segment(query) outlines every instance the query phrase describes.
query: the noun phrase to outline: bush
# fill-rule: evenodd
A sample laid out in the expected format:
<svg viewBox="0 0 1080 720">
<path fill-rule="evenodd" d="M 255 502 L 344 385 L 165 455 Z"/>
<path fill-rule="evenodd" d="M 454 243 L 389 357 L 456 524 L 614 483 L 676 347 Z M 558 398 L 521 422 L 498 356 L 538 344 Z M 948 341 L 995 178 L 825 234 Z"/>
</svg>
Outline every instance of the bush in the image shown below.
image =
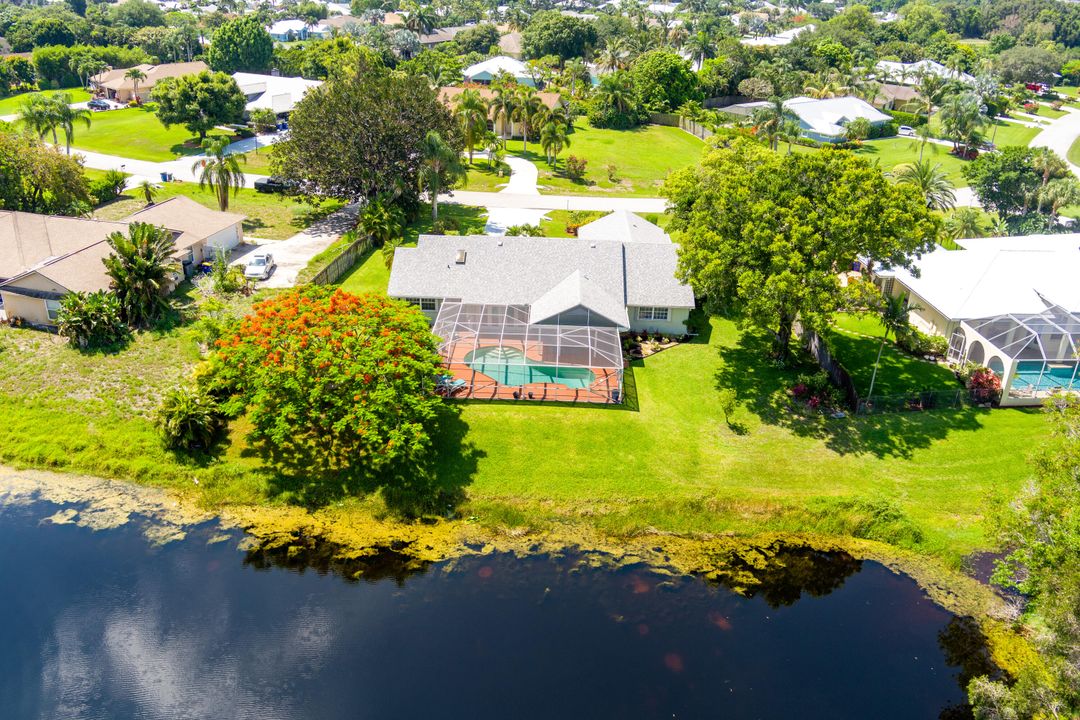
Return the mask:
<svg viewBox="0 0 1080 720">
<path fill-rule="evenodd" d="M 789 393 L 798 400 L 805 401 L 811 409 L 841 408 L 845 402 L 845 395 L 839 388 L 835 387 L 826 371 L 821 370 L 812 375 L 806 374 L 797 375 L 795 384 L 790 388 Z"/>
<path fill-rule="evenodd" d="M 106 171 L 101 178 L 90 183 L 89 190 L 91 196 L 96 200 L 97 204 L 102 204 L 114 200 L 122 194 L 126 188 L 127 181 L 130 175 L 122 171 L 113 169 Z"/>
<path fill-rule="evenodd" d="M 456 219 L 452 217 L 443 217 L 432 223 L 432 234 L 441 235 L 451 234 L 451 232 L 456 233 L 460 231 L 460 225 Z"/>
<path fill-rule="evenodd" d="M 72 345 L 82 349 L 110 347 L 126 341 L 129 336 L 129 330 L 123 319 L 122 308 L 116 295 L 110 291 L 101 290 L 90 293 L 72 292 L 62 298 L 57 317 L 58 330 L 60 335 L 68 338 Z"/>
<path fill-rule="evenodd" d="M 223 416 L 216 402 L 207 393 L 197 386 L 179 386 L 165 393 L 155 418 L 155 424 L 166 446 L 172 449 L 187 450 L 209 448 L 223 425 Z"/>
<path fill-rule="evenodd" d="M 542 228 L 538 225 L 520 224 L 507 227 L 506 231 L 506 235 L 510 237 L 542 237 L 544 234 Z"/>
<path fill-rule="evenodd" d="M 571 235 L 576 236 L 579 228 L 603 216 L 605 213 L 598 211 L 570 211 L 568 220 L 565 226 L 566 231 Z"/>
<path fill-rule="evenodd" d="M 910 326 L 907 331 L 899 332 L 896 339 L 896 345 L 903 350 L 913 355 L 920 356 L 928 355 L 943 356 L 948 352 L 948 342 L 944 337 L 928 335 Z"/>
<path fill-rule="evenodd" d="M 626 129 L 643 124 L 648 118 L 648 113 L 643 107 L 634 107 L 625 112 L 619 112 L 612 108 L 607 108 L 597 102 L 590 102 L 586 115 L 591 125 L 597 128 Z"/>
<path fill-rule="evenodd" d="M 925 116 L 919 114 L 900 111 L 885 111 L 896 121 L 897 125 L 905 125 L 913 128 L 921 126 L 926 124 L 927 120 Z"/>
<path fill-rule="evenodd" d="M 573 181 L 578 183 L 583 182 L 585 176 L 587 164 L 587 160 L 573 155 L 569 155 L 565 162 L 564 174 Z"/>
<path fill-rule="evenodd" d="M 891 137 L 897 136 L 899 125 L 900 123 L 894 120 L 879 126 L 871 126 L 870 131 L 868 135 L 868 139 L 873 139 Z"/>
</svg>

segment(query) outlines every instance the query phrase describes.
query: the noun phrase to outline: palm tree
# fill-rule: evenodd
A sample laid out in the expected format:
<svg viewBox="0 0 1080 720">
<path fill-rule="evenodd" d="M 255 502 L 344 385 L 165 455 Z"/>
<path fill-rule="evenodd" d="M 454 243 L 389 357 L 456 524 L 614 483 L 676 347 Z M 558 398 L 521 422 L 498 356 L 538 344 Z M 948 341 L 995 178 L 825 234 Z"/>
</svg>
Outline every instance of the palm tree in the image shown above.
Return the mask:
<svg viewBox="0 0 1080 720">
<path fill-rule="evenodd" d="M 921 110 L 926 116 L 927 133 L 923 137 L 922 147 L 920 149 L 920 161 L 922 157 L 924 148 L 929 137 L 929 126 L 934 107 L 940 101 L 946 86 L 945 81 L 939 76 L 933 73 L 925 72 L 918 75 L 916 89 L 918 93 L 917 111 Z"/>
<path fill-rule="evenodd" d="M 71 106 L 73 99 L 69 93 L 63 93 L 50 98 L 54 106 L 53 112 L 57 122 L 57 126 L 63 131 L 65 137 L 66 153 L 70 156 L 70 149 L 73 141 L 76 122 L 84 123 L 88 129 L 91 124 L 91 111 L 85 107 L 75 108 Z"/>
<path fill-rule="evenodd" d="M 789 120 L 795 119 L 794 113 L 784 107 L 783 101 L 777 96 L 773 96 L 767 104 L 755 109 L 750 117 L 756 128 L 756 132 L 767 136 L 771 150 L 777 150 L 778 141 L 785 123 Z"/>
<path fill-rule="evenodd" d="M 426 188 L 430 197 L 432 208 L 432 223 L 438 221 L 438 195 L 444 181 L 448 187 L 466 176 L 466 167 L 462 164 L 459 152 L 449 145 L 437 131 L 429 131 L 424 140 L 422 150 L 423 162 L 420 169 L 419 178 L 422 187 Z"/>
<path fill-rule="evenodd" d="M 833 98 L 850 94 L 852 89 L 849 85 L 842 84 L 841 78 L 835 70 L 830 73 L 817 76 L 813 81 L 814 84 L 804 87 L 803 92 L 806 95 L 813 98 L 822 99 Z"/>
<path fill-rule="evenodd" d="M 1045 188 L 1052 177 L 1058 177 L 1068 174 L 1068 167 L 1064 161 L 1052 150 L 1048 148 L 1042 147 L 1040 148 L 1035 148 L 1032 160 L 1035 170 L 1039 172 L 1042 176 L 1041 187 Z"/>
<path fill-rule="evenodd" d="M 590 80 L 590 75 L 587 63 L 582 58 L 576 58 L 567 62 L 564 71 L 565 76 L 570 80 L 570 93 L 572 97 L 576 97 L 576 92 L 577 82 L 581 80 L 583 87 L 587 86 Z"/>
<path fill-rule="evenodd" d="M 971 207 L 961 207 L 952 212 L 945 221 L 945 235 L 953 240 L 968 238 L 976 238 L 984 236 L 986 231 L 982 214 L 979 209 Z"/>
<path fill-rule="evenodd" d="M 893 175 L 898 183 L 911 185 L 917 188 L 923 195 L 929 208 L 940 211 L 950 209 L 955 206 L 955 196 L 952 185 L 940 164 L 922 160 L 918 160 L 912 163 L 903 164 L 893 169 Z"/>
<path fill-rule="evenodd" d="M 111 233 L 106 239 L 113 252 L 103 260 L 107 274 L 111 280 L 110 286 L 120 301 L 126 322 L 130 325 L 147 327 L 169 307 L 165 297 L 169 287 L 170 274 L 178 269 L 176 261 L 171 257 L 175 251 L 175 243 L 171 231 L 150 224 L 135 222 L 130 224 L 126 235 L 118 231 Z"/>
<path fill-rule="evenodd" d="M 152 205 L 159 191 L 152 181 L 148 180 L 144 180 L 139 184 L 138 188 L 143 194 L 147 205 Z"/>
<path fill-rule="evenodd" d="M 632 82 L 626 73 L 616 72 L 602 77 L 598 86 L 595 91 L 596 100 L 602 106 L 613 110 L 621 114 L 627 112 L 634 103 L 634 88 Z"/>
<path fill-rule="evenodd" d="M 898 333 L 909 328 L 909 311 L 921 309 L 918 305 L 909 305 L 907 295 L 902 293 L 901 295 L 884 297 L 881 307 L 881 320 L 884 327 L 884 332 L 875 363 L 867 398 L 872 397 L 874 387 L 882 353 L 890 332 L 895 337 Z"/>
<path fill-rule="evenodd" d="M 124 78 L 132 80 L 133 86 L 133 91 L 132 95 L 136 102 L 141 102 L 138 96 L 138 91 L 139 83 L 147 78 L 146 74 L 140 69 L 136 67 L 131 68 L 125 73 Z"/>
<path fill-rule="evenodd" d="M 395 238 L 399 237 L 403 223 L 401 210 L 382 197 L 377 197 L 368 203 L 359 217 L 357 229 L 370 238 L 373 247 L 385 246 Z"/>
<path fill-rule="evenodd" d="M 507 140 L 506 130 L 512 121 L 515 113 L 516 103 L 516 97 L 513 90 L 508 87 L 499 87 L 494 90 L 494 95 L 490 102 L 492 120 L 499 129 L 504 148 Z"/>
<path fill-rule="evenodd" d="M 461 122 L 465 143 L 468 149 L 469 157 L 469 163 L 472 164 L 474 147 L 480 142 L 487 130 L 488 107 L 477 89 L 465 89 L 460 96 L 455 112 Z"/>
<path fill-rule="evenodd" d="M 19 111 L 19 121 L 26 127 L 43 139 L 47 134 L 52 133 L 54 145 L 58 143 L 57 134 L 57 127 L 59 123 L 59 118 L 56 111 L 56 104 L 51 102 L 49 98 L 41 94 L 33 94 L 23 103 Z"/>
<path fill-rule="evenodd" d="M 515 106 L 513 113 L 513 118 L 521 123 L 523 135 L 523 153 L 527 153 L 528 136 L 530 127 L 542 113 L 545 109 L 534 88 L 526 86 L 519 86 Z"/>
<path fill-rule="evenodd" d="M 1080 204 L 1080 182 L 1071 176 L 1051 181 L 1040 194 L 1040 209 L 1045 200 L 1050 203 L 1050 214 L 1052 222 L 1056 225 L 1060 209 L 1066 206 Z"/>
<path fill-rule="evenodd" d="M 621 37 L 617 37 L 607 39 L 604 47 L 597 59 L 597 64 L 599 68 L 608 72 L 613 73 L 626 67 L 628 55 L 628 50 L 625 39 Z"/>
<path fill-rule="evenodd" d="M 430 34 L 435 26 L 436 19 L 430 7 L 426 5 L 421 5 L 414 3 L 410 3 L 406 8 L 408 15 L 405 22 L 405 27 L 418 35 Z"/>
<path fill-rule="evenodd" d="M 245 177 L 239 166 L 236 154 L 226 154 L 229 142 L 227 137 L 208 137 L 201 143 L 205 153 L 203 158 L 196 160 L 192 167 L 192 171 L 198 174 L 200 188 L 208 187 L 216 193 L 220 211 L 228 211 L 230 191 L 234 194 L 245 185 Z"/>
<path fill-rule="evenodd" d="M 570 142 L 564 125 L 557 122 L 547 122 L 542 128 L 540 134 L 540 139 L 542 147 L 548 159 L 549 164 L 556 169 L 558 156 L 563 149 L 570 146 Z"/>
<path fill-rule="evenodd" d="M 694 68 L 699 69 L 701 68 L 705 60 L 714 58 L 716 55 L 716 45 L 708 32 L 702 30 L 698 30 L 685 41 L 684 49 L 692 63 Z"/>
<path fill-rule="evenodd" d="M 981 129 L 988 120 L 982 113 L 979 99 L 974 93 L 968 92 L 952 94 L 943 102 L 940 111 L 942 128 L 954 145 L 954 149 L 958 150 L 962 147 L 965 156 L 969 153 L 971 146 L 978 143 L 981 138 Z"/>
</svg>

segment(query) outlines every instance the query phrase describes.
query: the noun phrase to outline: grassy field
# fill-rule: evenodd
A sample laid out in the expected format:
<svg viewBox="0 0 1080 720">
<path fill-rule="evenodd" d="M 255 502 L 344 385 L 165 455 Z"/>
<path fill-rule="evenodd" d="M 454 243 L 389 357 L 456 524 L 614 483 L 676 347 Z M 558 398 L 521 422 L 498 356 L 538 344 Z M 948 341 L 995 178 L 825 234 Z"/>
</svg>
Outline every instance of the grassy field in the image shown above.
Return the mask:
<svg viewBox="0 0 1080 720">
<path fill-rule="evenodd" d="M 1013 145 L 1028 146 L 1031 140 L 1042 131 L 1038 128 L 1034 128 L 1003 120 L 995 119 L 992 125 L 984 129 L 983 133 L 987 141 L 993 140 L 996 146 L 1001 147 Z M 939 115 L 935 115 L 931 118 L 930 125 L 935 136 L 940 137 L 944 136 L 942 129 Z"/>
<path fill-rule="evenodd" d="M 1067 114 L 1064 110 L 1056 110 L 1048 105 L 1041 105 L 1035 114 L 1043 118 L 1056 119 L 1062 117 Z"/>
<path fill-rule="evenodd" d="M 869 389 L 874 365 L 884 328 L 879 317 L 841 314 L 835 318 L 828 340 L 838 359 L 849 371 L 860 395 L 866 395 Z M 921 390 L 956 389 L 960 387 L 954 374 L 946 367 L 914 357 L 897 349 L 890 338 L 883 350 L 877 376 L 874 382 L 874 395 L 896 395 Z"/>
<path fill-rule="evenodd" d="M 991 496 L 1015 492 L 1029 472 L 1024 459 L 1043 442 L 1045 427 L 1039 413 L 1014 410 L 935 411 L 835 420 L 798 411 L 785 391 L 801 368 L 779 369 L 764 358 L 766 339 L 757 333 L 742 333 L 728 320 L 714 318 L 697 340 L 634 363 L 627 375 L 628 405 L 615 407 L 471 402 L 462 404 L 459 427 L 471 452 L 467 459 L 438 445 L 448 472 L 465 474 L 467 499 L 461 513 L 498 528 L 585 524 L 615 535 L 634 535 L 648 531 L 695 533 L 802 531 L 856 535 L 889 541 L 892 531 L 868 518 L 866 509 L 888 497 L 901 515 L 901 524 L 924 533 L 916 548 L 951 560 L 988 542 L 979 523 Z M 189 460 L 162 450 L 149 418 L 161 392 L 189 372 L 198 355 L 195 334 L 186 328 L 141 334 L 128 349 L 112 354 L 80 354 L 52 335 L 0 326 L 0 409 L 6 419 L 0 461 L 94 473 L 192 490 L 195 477 L 207 502 L 280 502 L 270 493 L 271 483 L 236 429 L 216 459 Z M 716 387 L 735 387 L 742 405 L 728 426 L 719 405 Z M 357 273 L 382 261 L 375 255 Z"/>
<path fill-rule="evenodd" d="M 628 130 L 593 129 L 585 119 L 578 119 L 570 136 L 570 145 L 560 155 L 558 169 L 552 169 L 545 160 L 540 145 L 532 140 L 528 145 L 528 153 L 523 152 L 523 143 L 521 139 L 508 141 L 508 153 L 529 159 L 538 167 L 540 174 L 539 183 L 541 192 L 553 194 L 609 194 L 625 196 L 658 196 L 662 181 L 670 171 L 697 163 L 705 146 L 699 139 L 677 128 L 650 125 Z M 577 183 L 563 174 L 566 158 L 572 155 L 585 159 L 587 166 L 584 180 Z M 478 184 L 474 188 L 472 175 L 467 189 L 493 189 L 483 185 L 485 178 L 476 177 Z M 616 182 L 610 181 L 607 168 L 610 164 L 615 166 Z"/>
<path fill-rule="evenodd" d="M 1067 160 L 1075 165 L 1080 165 L 1080 138 L 1077 138 L 1070 147 L 1067 154 Z"/>
<path fill-rule="evenodd" d="M 247 216 L 243 224 L 245 235 L 274 240 L 289 238 L 310 225 L 316 220 L 340 208 L 343 204 L 338 201 L 325 201 L 321 206 L 314 206 L 276 194 L 263 194 L 250 189 L 241 189 L 230 201 L 229 211 Z M 156 200 L 159 202 L 175 195 L 185 195 L 212 209 L 218 209 L 216 196 L 207 188 L 201 190 L 198 184 L 177 181 L 160 185 Z M 112 220 L 123 218 L 144 207 L 145 201 L 136 191 L 128 191 L 128 195 L 95 209 L 94 216 L 99 219 Z"/>
<path fill-rule="evenodd" d="M 12 115 L 18 113 L 23 104 L 31 95 L 38 94 L 49 96 L 62 93 L 69 93 L 72 97 L 72 102 L 82 102 L 90 99 L 90 93 L 84 89 L 76 87 L 64 89 L 21 93 L 0 99 L 0 116 Z"/>
<path fill-rule="evenodd" d="M 90 128 L 77 126 L 73 144 L 75 148 L 152 162 L 168 161 L 184 156 L 202 153 L 197 137 L 192 135 L 182 126 L 164 127 L 153 112 L 153 103 L 137 108 L 128 108 L 92 114 Z M 216 130 L 209 134 L 227 134 Z"/>
<path fill-rule="evenodd" d="M 511 169 L 504 163 L 499 163 L 493 166 L 485 159 L 477 157 L 468 168 L 468 176 L 463 188 L 474 191 L 481 191 L 494 192 L 499 190 L 508 183 Z"/>
<path fill-rule="evenodd" d="M 895 137 L 864 142 L 861 148 L 854 150 L 856 154 L 876 163 L 883 172 L 888 172 L 898 165 L 915 162 L 919 158 L 920 142 L 917 138 Z M 967 182 L 960 173 L 965 162 L 951 154 L 948 147 L 927 142 L 923 151 L 924 159 L 940 164 L 954 187 L 967 187 Z M 794 145 L 791 149 L 795 152 L 817 152 L 815 148 Z"/>
</svg>

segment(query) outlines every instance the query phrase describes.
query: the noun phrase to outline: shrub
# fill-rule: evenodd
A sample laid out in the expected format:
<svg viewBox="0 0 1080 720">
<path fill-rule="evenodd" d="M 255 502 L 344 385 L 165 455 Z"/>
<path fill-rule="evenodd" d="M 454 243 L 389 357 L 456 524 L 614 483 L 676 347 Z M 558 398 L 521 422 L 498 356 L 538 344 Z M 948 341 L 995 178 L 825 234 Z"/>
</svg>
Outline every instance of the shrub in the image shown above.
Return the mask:
<svg viewBox="0 0 1080 720">
<path fill-rule="evenodd" d="M 618 167 L 615 163 L 610 163 L 605 166 L 605 169 L 609 182 L 616 184 L 620 182 L 620 179 L 618 175 Z"/>
<path fill-rule="evenodd" d="M 585 176 L 587 164 L 587 160 L 573 155 L 569 155 L 565 162 L 564 171 L 566 176 L 575 182 L 583 182 Z"/>
<path fill-rule="evenodd" d="M 89 188 L 90 195 L 95 199 L 97 204 L 102 204 L 114 200 L 122 194 L 125 190 L 129 174 L 114 169 L 105 172 L 101 178 L 90 183 Z"/>
<path fill-rule="evenodd" d="M 99 348 L 117 345 L 125 341 L 129 336 L 129 329 L 124 322 L 120 302 L 114 293 L 102 289 L 91 293 L 73 292 L 66 295 L 62 298 L 57 317 L 58 330 L 60 335 L 68 338 L 71 344 L 79 348 Z"/>
<path fill-rule="evenodd" d="M 927 120 L 925 116 L 919 114 L 900 111 L 886 111 L 895 121 L 899 125 L 906 125 L 914 128 L 926 124 Z"/>
<path fill-rule="evenodd" d="M 223 416 L 215 400 L 202 389 L 195 385 L 180 386 L 166 392 L 156 414 L 155 423 L 164 443 L 169 448 L 183 450 L 204 449 L 210 447 L 223 425 Z"/>
<path fill-rule="evenodd" d="M 539 225 L 521 224 L 507 227 L 506 231 L 506 235 L 512 237 L 542 237 L 544 233 L 542 229 Z"/>
<path fill-rule="evenodd" d="M 819 409 L 838 408 L 844 405 L 845 397 L 843 391 L 833 385 L 827 372 L 821 370 L 813 374 L 801 374 L 797 376 L 795 384 L 790 388 L 789 393 L 797 399 L 805 401 L 811 409 Z"/>
<path fill-rule="evenodd" d="M 579 228 L 603 216 L 604 212 L 594 211 L 570 211 L 568 220 L 565 226 L 566 231 L 571 235 L 576 236 Z"/>
<path fill-rule="evenodd" d="M 1038 103 L 1032 102 L 1025 102 L 1023 106 L 1024 111 L 1029 114 L 1037 114 L 1040 107 Z"/>
<path fill-rule="evenodd" d="M 976 402 L 997 402 L 1001 389 L 1001 381 L 989 368 L 981 367 L 973 371 L 967 381 L 967 386 L 971 399 Z"/>
<path fill-rule="evenodd" d="M 443 217 L 435 221 L 432 225 L 432 234 L 442 235 L 460 232 L 460 223 L 454 217 Z"/>
</svg>

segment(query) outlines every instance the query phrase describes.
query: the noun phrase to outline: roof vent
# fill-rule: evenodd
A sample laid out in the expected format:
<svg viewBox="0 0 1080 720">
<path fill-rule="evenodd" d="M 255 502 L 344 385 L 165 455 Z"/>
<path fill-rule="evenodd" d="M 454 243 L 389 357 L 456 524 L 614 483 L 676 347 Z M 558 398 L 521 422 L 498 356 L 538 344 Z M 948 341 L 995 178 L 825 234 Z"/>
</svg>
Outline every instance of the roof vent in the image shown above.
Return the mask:
<svg viewBox="0 0 1080 720">
<path fill-rule="evenodd" d="M 500 240 L 496 242 L 498 247 L 502 247 L 503 246 L 503 242 L 504 241 Z"/>
<path fill-rule="evenodd" d="M 459 265 L 463 265 L 466 263 L 467 253 L 465 249 L 458 249 L 455 258 L 455 264 Z"/>
<path fill-rule="evenodd" d="M 594 249 L 597 247 L 595 243 L 590 243 L 590 248 Z"/>
</svg>

